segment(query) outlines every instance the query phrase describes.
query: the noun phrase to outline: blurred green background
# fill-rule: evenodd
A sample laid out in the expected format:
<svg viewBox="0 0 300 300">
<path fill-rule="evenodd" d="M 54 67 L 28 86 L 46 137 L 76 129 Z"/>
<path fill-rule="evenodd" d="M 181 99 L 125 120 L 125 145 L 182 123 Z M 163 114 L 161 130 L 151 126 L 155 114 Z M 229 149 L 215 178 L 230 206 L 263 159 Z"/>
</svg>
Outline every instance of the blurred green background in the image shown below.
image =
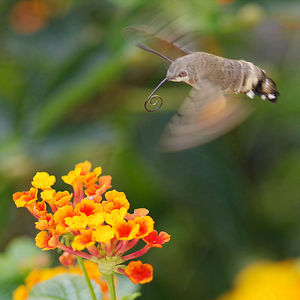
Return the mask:
<svg viewBox="0 0 300 300">
<path fill-rule="evenodd" d="M 297 257 L 300 252 L 300 1 L 273 1 L 187 0 L 183 1 L 109 0 L 104 1 L 90 0 L 5 0 L 0 3 L 0 196 L 0 249 L 4 252 L 10 240 L 17 236 L 35 237 L 34 220 L 25 209 L 16 209 L 12 200 L 12 192 L 27 190 L 35 172 L 45 170 L 59 178 L 73 168 L 74 163 L 89 160 L 95 166 L 102 165 L 105 174 L 113 175 L 113 186 L 126 194 L 133 208 L 144 207 L 149 209 L 158 229 L 172 234 L 171 242 L 161 250 L 152 250 L 142 260 L 153 264 L 155 270 L 153 282 L 142 287 L 142 299 L 214 299 L 230 287 L 237 272 L 248 263 L 261 258 L 278 259 Z M 142 19 L 147 15 L 149 19 L 158 14 L 171 18 L 181 11 L 188 12 L 184 23 L 200 35 L 201 50 L 212 52 L 226 57 L 251 61 L 265 69 L 277 83 L 281 95 L 276 105 L 256 98 L 250 102 L 258 108 L 244 123 L 226 135 L 206 145 L 178 153 L 162 153 L 156 150 L 156 142 L 166 123 L 188 91 L 184 84 L 168 83 L 158 91 L 167 103 L 159 112 L 148 114 L 142 106 L 149 93 L 165 75 L 168 66 L 166 62 L 135 47 L 120 34 L 121 29 Z M 0 279 L 0 299 L 10 299 L 9 293 L 25 276 L 21 271 L 15 278 Z M 66 189 L 57 179 L 56 189 Z"/>
</svg>

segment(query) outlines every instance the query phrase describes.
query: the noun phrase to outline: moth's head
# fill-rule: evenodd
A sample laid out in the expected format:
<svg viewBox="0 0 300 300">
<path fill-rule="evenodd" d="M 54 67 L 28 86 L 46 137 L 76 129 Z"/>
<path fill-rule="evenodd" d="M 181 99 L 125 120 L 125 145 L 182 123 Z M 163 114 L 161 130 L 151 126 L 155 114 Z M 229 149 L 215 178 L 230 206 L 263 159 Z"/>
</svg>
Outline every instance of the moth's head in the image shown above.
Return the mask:
<svg viewBox="0 0 300 300">
<path fill-rule="evenodd" d="M 167 80 L 177 82 L 183 82 L 190 83 L 191 79 L 190 72 L 188 65 L 186 62 L 186 60 L 182 59 L 184 57 L 181 57 L 172 62 L 167 72 Z"/>
<path fill-rule="evenodd" d="M 137 43 L 136 46 L 144 50 L 159 56 L 164 59 L 171 63 L 167 73 L 167 77 L 162 80 L 159 84 L 152 92 L 147 99 L 145 103 L 145 108 L 148 112 L 152 112 L 157 110 L 161 108 L 162 102 L 162 98 L 154 94 L 159 88 L 159 87 L 167 81 L 176 81 L 178 82 L 183 81 L 192 85 L 194 82 L 189 74 L 188 67 L 187 69 L 188 62 L 182 57 L 178 58 L 174 61 L 162 54 L 152 49 L 145 46 L 145 45 Z M 153 109 L 149 109 L 147 106 L 148 103 L 153 106 L 154 104 L 154 107 L 157 103 L 156 98 L 153 102 L 152 100 L 157 97 L 160 99 L 159 104 L 159 106 Z"/>
</svg>

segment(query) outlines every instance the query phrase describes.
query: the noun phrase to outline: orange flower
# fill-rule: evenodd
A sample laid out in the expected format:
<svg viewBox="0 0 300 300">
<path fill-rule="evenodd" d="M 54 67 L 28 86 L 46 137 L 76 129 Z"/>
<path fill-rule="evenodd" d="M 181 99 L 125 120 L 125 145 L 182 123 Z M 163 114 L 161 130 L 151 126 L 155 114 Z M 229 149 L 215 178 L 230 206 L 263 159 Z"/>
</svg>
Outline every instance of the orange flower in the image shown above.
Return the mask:
<svg viewBox="0 0 300 300">
<path fill-rule="evenodd" d="M 103 210 L 101 204 L 97 203 L 96 203 L 92 200 L 87 199 L 83 199 L 82 201 L 75 206 L 75 213 L 81 215 L 83 215 L 87 217 L 87 222 L 89 226 L 94 227 L 101 225 L 104 221 L 104 215 Z"/>
<path fill-rule="evenodd" d="M 56 181 L 55 176 L 51 176 L 46 172 L 37 172 L 33 179 L 32 183 L 33 187 L 38 188 L 44 190 L 50 189 L 51 187 L 55 182 Z"/>
<path fill-rule="evenodd" d="M 140 225 L 135 223 L 134 221 L 130 220 L 127 222 L 124 220 L 115 225 L 114 227 L 116 232 L 116 236 L 118 240 L 129 240 L 134 239 L 139 230 Z"/>
<path fill-rule="evenodd" d="M 62 207 L 69 204 L 73 196 L 73 194 L 71 194 L 67 191 L 62 191 L 64 192 L 57 192 L 54 199 L 54 205 L 58 207 Z"/>
<path fill-rule="evenodd" d="M 154 223 L 153 219 L 151 217 L 147 216 L 143 217 L 136 217 L 133 221 L 137 224 L 139 224 L 139 230 L 137 234 L 136 233 L 136 238 L 142 238 L 146 236 L 151 232 L 153 231 Z"/>
<path fill-rule="evenodd" d="M 133 283 L 137 284 L 139 283 L 143 284 L 152 281 L 153 277 L 153 267 L 149 264 L 144 264 L 140 261 L 131 261 L 125 270 L 126 276 L 127 274 L 129 278 Z"/>
<path fill-rule="evenodd" d="M 92 196 L 96 195 L 99 197 L 101 197 L 107 190 L 111 188 L 111 176 L 100 176 L 98 182 L 100 183 L 98 184 L 93 184 L 89 185 L 85 191 L 85 194 L 88 196 Z"/>
<path fill-rule="evenodd" d="M 59 257 L 59 261 L 60 261 L 62 265 L 66 266 L 70 266 L 69 267 L 73 265 L 75 261 L 76 257 L 76 256 L 67 252 L 65 252 Z"/>
<path fill-rule="evenodd" d="M 158 232 L 155 230 L 153 230 L 150 234 L 143 238 L 144 241 L 151 247 L 163 248 L 162 247 L 162 245 L 170 240 L 170 235 L 165 232 L 160 232 L 158 236 Z"/>
<path fill-rule="evenodd" d="M 111 184 L 112 177 L 108 175 L 104 176 L 100 176 L 98 182 L 99 182 L 99 186 L 98 193 L 99 194 L 101 195 L 106 192 L 106 190 L 110 189 L 112 187 Z"/>
<path fill-rule="evenodd" d="M 33 214 L 39 217 L 41 217 L 47 214 L 46 205 L 47 204 L 43 201 L 41 202 L 37 202 L 33 205 L 31 210 Z"/>
<path fill-rule="evenodd" d="M 88 173 L 83 176 L 82 177 L 82 181 L 86 187 L 87 187 L 94 184 L 98 181 L 98 177 L 102 172 L 102 168 L 100 167 L 98 167 L 93 170 L 93 171 Z"/>
<path fill-rule="evenodd" d="M 99 212 L 103 212 L 102 207 L 99 203 L 95 203 L 94 201 L 87 199 L 83 199 L 82 201 L 75 206 L 75 213 L 80 214 L 84 214 L 87 216 L 89 216 Z"/>
<path fill-rule="evenodd" d="M 54 213 L 53 218 L 56 225 L 56 232 L 60 234 L 66 233 L 70 231 L 68 228 L 68 226 L 65 222 L 65 219 L 68 217 L 73 217 L 74 213 L 73 211 L 73 207 L 71 205 L 67 205 L 65 206 L 60 208 Z"/>
<path fill-rule="evenodd" d="M 35 223 L 37 229 L 42 230 L 40 231 L 45 230 L 54 229 L 55 227 L 54 221 L 53 219 L 53 215 L 50 213 L 48 213 L 44 215 Z"/>
<path fill-rule="evenodd" d="M 35 188 L 30 188 L 30 190 L 28 191 L 21 192 L 17 192 L 13 194 L 13 199 L 17 207 L 27 207 L 32 204 L 36 202 L 37 198 L 37 194 L 38 190 Z"/>
<path fill-rule="evenodd" d="M 15 3 L 12 9 L 10 16 L 10 20 L 12 27 L 14 31 L 20 34 L 31 34 L 40 30 L 46 25 L 49 19 L 50 13 L 50 8 L 46 1 L 38 0 L 22 0 Z"/>
<path fill-rule="evenodd" d="M 93 231 L 90 229 L 86 229 L 88 230 L 81 230 L 79 235 L 76 235 L 72 243 L 72 248 L 80 251 L 91 246 L 95 244 L 95 242 L 93 239 L 93 235 L 92 237 Z"/>
<path fill-rule="evenodd" d="M 86 161 L 79 163 L 75 165 L 75 169 L 78 168 L 80 168 L 81 172 L 80 170 L 80 175 L 85 175 L 89 173 L 91 169 L 91 165 L 92 166 L 90 162 L 89 161 Z"/>
<path fill-rule="evenodd" d="M 147 215 L 148 215 L 149 212 L 150 211 L 144 208 L 140 208 L 138 209 L 134 209 L 134 213 L 133 214 L 127 213 L 126 215 L 126 219 L 128 220 L 132 220 L 136 218 L 137 217 L 143 217 Z"/>
<path fill-rule="evenodd" d="M 46 231 L 42 231 L 38 233 L 35 239 L 36 243 L 37 246 L 43 250 L 55 249 L 57 246 L 58 240 L 57 236 L 53 235 L 48 235 L 48 232 Z"/>
<path fill-rule="evenodd" d="M 126 197 L 125 193 L 116 191 L 117 190 L 114 190 L 107 192 L 105 195 L 106 200 L 109 201 L 113 202 L 115 200 L 113 199 L 120 198 L 126 198 Z"/>
<path fill-rule="evenodd" d="M 126 208 L 126 212 L 128 210 L 130 206 L 129 202 L 126 198 L 126 196 L 123 192 L 119 192 L 115 190 L 104 193 L 107 201 L 103 201 L 102 203 L 104 210 L 108 213 L 114 210 L 115 209 L 119 209 L 122 207 Z"/>
<path fill-rule="evenodd" d="M 91 163 L 87 161 L 84 162 L 76 164 L 75 169 L 69 172 L 68 175 L 62 177 L 63 181 L 67 183 L 68 184 L 75 185 L 79 183 L 80 182 L 84 184 L 87 186 L 94 184 L 98 180 L 98 176 L 101 174 L 102 170 L 101 166 L 96 168 L 91 172 L 90 173 L 91 167 Z"/>
</svg>

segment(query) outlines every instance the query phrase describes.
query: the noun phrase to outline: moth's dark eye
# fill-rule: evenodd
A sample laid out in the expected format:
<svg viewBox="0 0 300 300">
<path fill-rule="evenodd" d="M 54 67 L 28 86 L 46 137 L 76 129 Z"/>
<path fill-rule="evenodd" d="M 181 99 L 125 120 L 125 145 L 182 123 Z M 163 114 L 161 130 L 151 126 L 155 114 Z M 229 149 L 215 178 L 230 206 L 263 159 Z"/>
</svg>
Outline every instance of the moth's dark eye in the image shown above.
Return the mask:
<svg viewBox="0 0 300 300">
<path fill-rule="evenodd" d="M 186 77 L 187 76 L 187 72 L 186 71 L 182 71 L 179 73 L 179 77 Z"/>
</svg>

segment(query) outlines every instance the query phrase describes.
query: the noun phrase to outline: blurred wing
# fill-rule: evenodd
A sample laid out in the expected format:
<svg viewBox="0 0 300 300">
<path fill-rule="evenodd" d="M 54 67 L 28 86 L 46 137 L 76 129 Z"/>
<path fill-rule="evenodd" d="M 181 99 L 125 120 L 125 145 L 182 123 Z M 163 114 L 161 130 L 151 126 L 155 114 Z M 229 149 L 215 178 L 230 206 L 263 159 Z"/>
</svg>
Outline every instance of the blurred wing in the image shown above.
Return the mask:
<svg viewBox="0 0 300 300">
<path fill-rule="evenodd" d="M 146 40 L 153 41 L 159 44 L 163 48 L 167 48 L 166 51 L 176 51 L 178 56 L 189 54 L 196 51 L 196 48 L 194 44 L 194 38 L 188 32 L 177 26 L 175 21 L 168 23 L 157 23 L 150 25 L 139 25 L 126 27 L 122 32 L 127 38 L 133 39 L 136 41 L 140 41 L 144 42 Z"/>
<path fill-rule="evenodd" d="M 210 141 L 218 137 L 227 132 L 244 120 L 253 110 L 244 102 L 239 99 L 230 98 L 226 99 L 220 89 L 216 87 L 208 81 L 204 81 L 200 89 L 193 88 L 175 116 L 174 115 L 162 135 L 160 141 L 160 149 L 163 151 L 178 151 L 190 148 Z"/>
</svg>

